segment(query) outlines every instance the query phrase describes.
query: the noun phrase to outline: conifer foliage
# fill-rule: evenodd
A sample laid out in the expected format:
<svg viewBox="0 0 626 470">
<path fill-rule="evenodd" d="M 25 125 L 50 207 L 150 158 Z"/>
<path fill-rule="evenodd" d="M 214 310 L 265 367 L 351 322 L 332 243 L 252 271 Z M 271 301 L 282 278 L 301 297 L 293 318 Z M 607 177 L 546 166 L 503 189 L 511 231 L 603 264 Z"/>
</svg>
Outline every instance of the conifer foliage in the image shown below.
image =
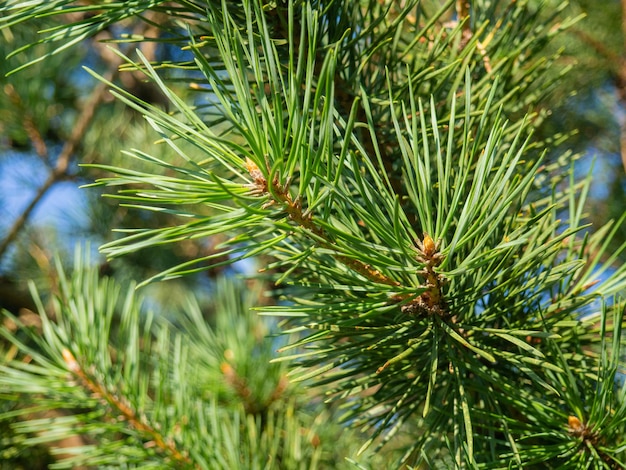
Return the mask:
<svg viewBox="0 0 626 470">
<path fill-rule="evenodd" d="M 215 284 L 217 326 L 211 328 L 192 300 L 181 318 L 153 317 L 140 308 L 139 294 L 97 274 L 79 254 L 72 274 L 61 273 L 55 298 L 39 304 L 41 331 L 23 325 L 8 313 L 3 335 L 8 345 L 0 379 L 3 397 L 21 402 L 0 415 L 15 430 L 3 452 L 23 452 L 26 447 L 77 434 L 80 445 L 58 450 L 56 469 L 88 464 L 114 468 L 621 468 L 626 467 L 625 404 L 620 349 L 626 267 L 613 266 L 618 254 L 606 250 L 622 219 L 599 228 L 586 226 L 584 208 L 591 177 L 579 178 L 559 135 L 542 142 L 532 134 L 549 114 L 542 106 L 564 71 L 556 56 L 546 56 L 546 44 L 570 24 L 563 5 L 551 9 L 531 1 L 313 1 L 149 1 L 88 3 L 59 0 L 51 2 L 3 2 L 1 25 L 10 29 L 41 15 L 59 19 L 57 26 L 41 32 L 41 42 L 56 45 L 53 55 L 103 30 L 158 11 L 160 35 L 151 38 L 120 35 L 119 42 L 154 42 L 178 50 L 175 61 L 150 61 L 139 51 L 122 55 L 122 73 L 141 73 L 167 99 L 167 107 L 140 98 L 116 81 L 101 77 L 116 98 L 144 116 L 169 158 L 157 157 L 140 148 L 127 150 L 127 165 L 91 164 L 90 168 L 110 174 L 94 183 L 132 210 L 171 214 L 177 226 L 115 228 L 121 235 L 100 250 L 111 259 L 172 243 L 218 241 L 218 251 L 168 269 L 138 284 L 161 282 L 250 258 L 264 267 L 246 285 L 228 278 Z M 271 338 L 262 328 L 277 318 L 282 336 Z"/>
</svg>

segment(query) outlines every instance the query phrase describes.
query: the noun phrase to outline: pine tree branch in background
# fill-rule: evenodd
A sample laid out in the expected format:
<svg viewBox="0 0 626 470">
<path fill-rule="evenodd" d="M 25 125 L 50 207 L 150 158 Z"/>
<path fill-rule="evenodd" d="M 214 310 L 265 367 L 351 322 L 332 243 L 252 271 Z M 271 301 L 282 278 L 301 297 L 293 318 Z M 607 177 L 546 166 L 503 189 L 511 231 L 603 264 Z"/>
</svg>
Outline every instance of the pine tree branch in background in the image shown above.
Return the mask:
<svg viewBox="0 0 626 470">
<path fill-rule="evenodd" d="M 0 243 L 0 258 L 4 255 L 9 246 L 13 243 L 28 220 L 33 211 L 38 205 L 48 192 L 57 182 L 61 181 L 69 176 L 68 171 L 70 161 L 79 145 L 89 125 L 92 120 L 98 104 L 102 102 L 107 91 L 107 86 L 103 83 L 99 83 L 94 88 L 89 97 L 84 104 L 80 114 L 78 116 L 71 133 L 68 139 L 65 143 L 57 158 L 54 168 L 52 168 L 46 180 L 38 189 L 35 195 L 12 224 L 4 238 Z M 112 79 L 114 75 L 112 72 L 107 75 Z"/>
<path fill-rule="evenodd" d="M 621 102 L 622 108 L 626 107 L 626 0 L 621 0 L 622 18 L 622 24 L 621 22 L 623 40 L 621 57 L 619 57 L 616 63 L 619 64 L 618 78 L 617 83 L 618 92 Z M 620 126 L 620 150 L 623 167 L 626 173 L 626 120 L 622 115 Z"/>
<path fill-rule="evenodd" d="M 48 149 L 44 140 L 36 125 L 30 112 L 26 109 L 22 100 L 12 84 L 9 83 L 4 86 L 4 92 L 18 109 L 22 110 L 23 117 L 24 115 L 22 125 L 28 136 L 38 156 L 45 162 L 48 157 Z"/>
<path fill-rule="evenodd" d="M 53 168 L 49 168 L 48 176 L 31 200 L 14 221 L 4 237 L 0 242 L 0 258 L 2 258 L 10 246 L 17 238 L 35 209 L 53 187 L 59 182 L 70 177 L 68 170 L 71 160 L 74 156 L 93 120 L 98 106 L 107 99 L 107 84 L 99 83 L 94 86 L 92 91 L 83 104 L 70 132 L 60 151 Z M 49 152 L 46 144 L 33 119 L 25 109 L 23 124 L 32 144 L 40 158 L 45 162 L 48 157 Z M 118 69 L 122 62 L 119 56 L 97 41 L 106 39 L 100 36 L 95 42 L 98 46 L 94 51 L 106 62 L 109 71 L 102 75 L 109 81 L 113 80 L 120 74 Z M 159 30 L 153 23 L 164 16 L 158 12 L 147 12 L 145 22 L 136 23 L 132 34 L 139 36 L 149 33 L 156 34 Z M 7 84 L 4 89 L 5 93 L 16 106 L 23 107 L 22 100 L 12 84 Z M 133 78 L 125 78 L 133 75 L 135 82 L 138 76 L 131 74 L 124 74 L 124 83 L 130 88 L 133 84 Z M 144 45 L 141 49 L 145 49 L 149 57 L 154 57 L 154 45 L 148 47 Z"/>
<path fill-rule="evenodd" d="M 620 0 L 621 10 L 621 29 L 623 41 L 621 51 L 621 53 L 616 53 L 610 46 L 595 38 L 593 34 L 578 28 L 573 31 L 582 41 L 592 47 L 597 54 L 602 59 L 609 74 L 616 87 L 617 95 L 622 107 L 626 107 L 626 0 Z M 622 116 L 619 123 L 620 133 L 620 153 L 624 171 L 626 172 L 626 120 Z"/>
<path fill-rule="evenodd" d="M 348 430 L 336 435 L 328 415 L 317 416 L 318 407 L 297 392 L 285 379 L 285 367 L 277 364 L 266 366 L 273 349 L 262 333 L 266 327 L 249 309 L 251 300 L 259 293 L 259 287 L 221 278 L 216 296 L 216 326 L 211 328 L 192 298 L 177 326 L 140 311 L 140 299 L 135 296 L 132 285 L 123 287 L 111 279 L 100 277 L 96 268 L 84 268 L 85 260 L 78 254 L 76 268 L 69 278 L 56 260 L 59 273 L 58 295 L 47 314 L 39 302 L 41 330 L 32 329 L 7 313 L 14 324 L 0 328 L 1 336 L 13 345 L 13 355 L 5 358 L 1 366 L 0 385 L 5 396 L 21 396 L 23 404 L 0 414 L 0 421 L 9 426 L 13 434 L 3 444 L 3 449 L 41 443 L 57 448 L 60 436 L 81 439 L 74 448 L 55 449 L 57 468 L 134 465 L 207 470 L 262 467 L 278 461 L 282 468 L 353 468 L 344 463 L 343 456 L 356 445 Z"/>
<path fill-rule="evenodd" d="M 183 456 L 172 441 L 166 442 L 163 436 L 152 424 L 147 422 L 145 417 L 139 416 L 124 399 L 119 393 L 112 392 L 87 374 L 70 351 L 64 348 L 61 353 L 69 371 L 79 379 L 81 385 L 90 392 L 93 397 L 102 401 L 114 411 L 110 414 L 110 418 L 115 419 L 115 415 L 119 414 L 118 420 L 122 419 L 126 421 L 139 432 L 147 436 L 147 441 L 146 446 L 155 446 L 174 461 L 175 466 L 179 464 L 190 465 L 192 463 L 188 456 Z"/>
</svg>

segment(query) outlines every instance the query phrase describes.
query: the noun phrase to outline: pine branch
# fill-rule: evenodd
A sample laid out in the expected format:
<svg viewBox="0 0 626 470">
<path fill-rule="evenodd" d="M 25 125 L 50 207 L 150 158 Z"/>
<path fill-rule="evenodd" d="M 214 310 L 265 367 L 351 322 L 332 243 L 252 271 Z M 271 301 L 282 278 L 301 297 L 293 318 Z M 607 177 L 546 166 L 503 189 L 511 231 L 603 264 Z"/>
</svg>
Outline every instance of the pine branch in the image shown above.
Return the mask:
<svg viewBox="0 0 626 470">
<path fill-rule="evenodd" d="M 340 456 L 354 445 L 354 440 L 337 447 L 339 427 L 322 416 L 316 417 L 320 410 L 285 381 L 283 365 L 265 367 L 272 352 L 272 344 L 265 342 L 258 316 L 250 314 L 248 302 L 259 293 L 229 280 L 221 280 L 216 302 L 217 327 L 213 330 L 191 299 L 178 327 L 160 321 L 153 325 L 148 317 L 145 322 L 139 320 L 139 299 L 135 299 L 132 286 L 126 293 L 110 278 L 97 279 L 96 269 L 83 267 L 84 260 L 78 255 L 77 270 L 69 277 L 60 269 L 59 297 L 53 304 L 56 323 L 51 323 L 39 301 L 43 332 L 32 330 L 7 314 L 20 328 L 2 329 L 2 337 L 14 345 L 16 354 L 14 360 L 3 363 L 0 384 L 6 396 L 30 398 L 34 405 L 0 414 L 0 421 L 21 417 L 13 426 L 14 438 L 8 442 L 13 445 L 43 443 L 54 446 L 61 437 L 82 436 L 82 446 L 65 450 L 56 465 L 60 468 L 74 468 L 78 465 L 166 465 L 184 468 L 229 469 L 242 465 L 248 468 L 279 460 L 288 468 L 316 468 L 316 464 L 342 467 Z M 114 312 L 125 297 L 116 331 L 112 331 Z M 39 418 L 46 411 L 56 418 Z M 232 399 L 225 399 L 220 383 Z"/>
<path fill-rule="evenodd" d="M 90 378 L 77 361 L 71 352 L 67 349 L 62 349 L 62 355 L 68 368 L 80 381 L 85 388 L 90 391 L 93 397 L 103 401 L 114 410 L 135 429 L 149 438 L 148 446 L 154 444 L 163 452 L 168 455 L 176 462 L 187 464 L 191 464 L 190 459 L 186 456 L 182 455 L 173 442 L 166 442 L 161 434 L 143 417 L 137 415 L 123 398 L 112 393 L 94 379 Z"/>
<path fill-rule="evenodd" d="M 464 431 L 458 438 L 473 447 L 472 428 L 482 419 L 469 398 L 520 373 L 553 394 L 556 390 L 543 375 L 560 371 L 540 350 L 521 338 L 555 339 L 549 328 L 590 302 L 593 296 L 562 292 L 547 308 L 547 315 L 528 324 L 526 305 L 541 304 L 546 291 L 560 285 L 581 267 L 570 245 L 570 262 L 559 263 L 563 240 L 583 229 L 576 214 L 566 225 L 554 220 L 557 195 L 532 205 L 526 202 L 541 163 L 521 164 L 531 140 L 524 137 L 526 121 L 510 127 L 500 121 L 501 112 L 494 112 L 497 83 L 478 114 L 471 112 L 473 84 L 467 73 L 460 128 L 453 99 L 447 125 L 440 124 L 433 99 L 428 107 L 413 98 L 399 109 L 391 93 L 387 103 L 406 176 L 406 201 L 399 207 L 392 182 L 383 171 L 382 154 L 376 146 L 371 156 L 354 130 L 358 122 L 355 104 L 346 122 L 316 90 L 332 90 L 336 56 L 328 53 L 322 67 L 316 69 L 313 56 L 292 68 L 317 75 L 317 88 L 301 94 L 299 87 L 265 69 L 257 69 L 255 53 L 262 51 L 264 62 L 281 70 L 278 51 L 248 35 L 246 41 L 224 11 L 212 20 L 228 26 L 214 37 L 230 76 L 226 83 L 196 47 L 197 56 L 206 77 L 247 147 L 218 139 L 205 147 L 214 160 L 245 181 L 204 185 L 213 197 L 213 208 L 230 215 L 219 225 L 217 217 L 180 227 L 134 234 L 105 248 L 115 255 L 150 243 L 235 231 L 228 244 L 248 243 L 246 254 L 283 252 L 269 268 L 284 268 L 305 298 L 289 297 L 295 304 L 266 310 L 299 320 L 315 332 L 291 345 L 291 349 L 323 342 L 314 355 L 309 352 L 288 357 L 306 369 L 297 378 L 337 383 L 336 392 L 351 395 L 354 375 L 362 375 L 364 388 L 397 381 L 354 408 L 350 418 L 379 424 L 372 439 L 387 430 L 390 436 L 418 404 L 405 405 L 407 396 L 425 397 L 424 415 L 443 413 L 429 406 L 444 389 L 452 389 L 455 398 L 445 410 L 462 418 Z M 175 101 L 181 114 L 189 120 L 183 129 L 177 122 L 119 90 L 120 96 L 130 105 L 146 111 L 167 143 L 174 142 L 162 129 L 188 140 L 208 131 L 180 100 Z M 177 202 L 175 186 L 183 181 L 158 182 L 172 187 L 171 200 L 163 193 L 141 191 L 127 198 L 143 203 Z M 361 93 L 369 134 L 376 141 L 372 99 Z M 430 374 L 427 381 L 415 379 L 406 389 L 405 371 L 409 364 Z M 409 221 L 407 207 L 416 213 L 425 233 L 420 241 Z M 260 11 L 249 11 L 248 24 L 257 24 L 262 38 L 266 28 Z M 466 380 L 466 372 L 483 366 L 490 363 L 477 384 Z M 143 67 L 169 97 L 172 93 L 144 61 Z M 215 174 L 196 168 L 194 178 L 217 181 Z M 363 411 L 377 403 L 382 412 L 371 419 Z M 282 136 L 282 116 L 287 116 L 292 134 Z M 148 182 L 148 175 L 126 175 L 126 180 Z M 302 100 L 308 121 L 292 106 Z M 237 70 L 253 70 L 252 82 L 238 74 Z M 325 373 L 352 363 L 349 373 Z M 301 135 L 318 135 L 305 148 Z M 255 235 L 243 237 L 237 229 L 244 226 Z M 439 365 L 449 362 L 454 372 L 452 377 Z M 315 38 L 314 22 L 309 21 L 311 36 Z M 323 150 L 335 147 L 340 156 Z M 175 275 L 183 273 L 182 266 L 171 271 Z M 404 417 L 390 425 L 398 412 Z M 385 337 L 372 334 L 387 329 Z M 324 125 L 332 116 L 334 127 Z"/>
<path fill-rule="evenodd" d="M 93 117 L 96 108 L 103 98 L 107 90 L 106 85 L 100 82 L 94 89 L 90 97 L 86 102 L 76 122 L 69 138 L 64 145 L 58 157 L 55 165 L 45 182 L 41 185 L 36 194 L 20 215 L 14 222 L 6 235 L 0 244 L 0 257 L 2 257 L 8 248 L 13 242 L 19 234 L 33 211 L 48 192 L 57 182 L 67 177 L 67 172 L 70 160 L 74 153 Z"/>
<path fill-rule="evenodd" d="M 171 114 L 110 83 L 116 97 L 144 116 L 176 160 L 133 149 L 127 155 L 168 171 L 167 177 L 145 170 L 93 165 L 116 174 L 97 183 L 123 187 L 118 197 L 128 208 L 168 213 L 180 222 L 172 227 L 126 229 L 123 237 L 102 247 L 110 258 L 165 244 L 221 236 L 220 252 L 176 266 L 148 281 L 165 280 L 262 254 L 270 260 L 264 270 L 281 302 L 260 308 L 266 314 L 285 317 L 284 329 L 293 336 L 277 363 L 292 362 L 295 381 L 312 382 L 345 404 L 344 421 L 368 433 L 359 449 L 377 451 L 406 431 L 399 464 L 491 468 L 504 457 L 519 466 L 548 465 L 570 468 L 618 464 L 624 453 L 624 392 L 614 387 L 621 343 L 622 302 L 609 300 L 626 287 L 626 266 L 608 272 L 616 258 L 608 253 L 609 241 L 622 221 L 588 235 L 583 208 L 592 178 L 577 179 L 568 155 L 553 163 L 544 161 L 546 142 L 536 141 L 532 131 L 540 122 L 533 113 L 559 78 L 539 51 L 571 21 L 556 19 L 561 11 L 534 10 L 531 4 L 463 3 L 409 2 L 402 8 L 372 0 L 366 5 L 340 2 L 267 5 L 262 2 L 169 5 L 145 2 L 139 8 L 168 11 L 188 29 L 172 36 L 194 55 L 195 62 L 156 63 L 139 54 L 138 61 L 121 55 L 128 70 L 145 75 L 171 103 Z M 283 374 L 272 368 L 278 379 L 251 403 L 255 387 L 235 358 L 197 315 L 187 333 L 194 339 L 188 347 L 169 342 L 170 329 L 159 330 L 159 376 L 177 371 L 163 357 L 166 351 L 210 365 L 230 396 L 263 417 L 246 419 L 248 433 L 271 421 L 273 398 L 283 393 Z M 70 42 L 130 15 L 125 7 L 113 3 L 97 18 L 50 30 L 47 40 L 56 41 L 69 34 Z M 209 103 L 201 112 L 177 93 L 165 69 L 193 73 L 193 89 Z M 191 406 L 199 383 L 183 381 L 189 394 L 154 385 L 180 415 Z M 66 330 L 85 331 L 85 318 L 76 324 L 62 323 L 46 342 L 62 347 Z M 111 360 L 84 343 L 80 356 L 106 370 Z M 146 396 L 136 393 L 129 413 L 151 440 L 153 427 L 136 418 Z M 211 458 L 191 444 L 188 458 L 204 467 Z M 130 364 L 140 364 L 142 356 L 134 342 L 124 349 Z M 147 379 L 123 368 L 117 373 L 145 385 Z M 136 339 L 139 325 L 135 319 L 127 325 L 128 335 Z M 172 424 L 155 400 L 155 415 Z M 207 415 L 200 413 L 196 426 L 205 430 Z M 458 22 L 446 22 L 456 4 Z M 18 12 L 7 21 L 23 21 L 24 12 Z M 190 431 L 180 442 L 196 442 Z"/>
</svg>

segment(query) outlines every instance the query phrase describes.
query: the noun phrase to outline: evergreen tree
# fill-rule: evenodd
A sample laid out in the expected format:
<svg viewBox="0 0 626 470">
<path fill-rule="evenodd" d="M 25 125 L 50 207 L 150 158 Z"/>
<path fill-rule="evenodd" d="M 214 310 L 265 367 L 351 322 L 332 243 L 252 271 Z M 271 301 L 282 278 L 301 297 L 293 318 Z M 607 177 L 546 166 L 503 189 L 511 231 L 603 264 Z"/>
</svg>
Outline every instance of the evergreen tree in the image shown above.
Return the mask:
<svg viewBox="0 0 626 470">
<path fill-rule="evenodd" d="M 564 71 L 545 47 L 572 23 L 560 9 L 546 9 L 534 2 L 446 1 L 365 2 L 313 1 L 140 1 L 95 4 L 61 0 L 52 2 L 4 2 L 2 24 L 7 32 L 42 17 L 54 23 L 26 51 L 45 45 L 47 50 L 14 70 L 14 75 L 60 55 L 70 46 L 106 30 L 122 43 L 156 44 L 176 50 L 167 60 L 117 50 L 122 74 L 142 75 L 161 98 L 145 97 L 112 76 L 99 76 L 120 102 L 142 115 L 153 130 L 159 149 L 127 148 L 124 159 L 89 163 L 99 186 L 129 210 L 155 215 L 156 226 L 118 229 L 122 235 L 100 247 L 109 259 L 141 258 L 168 245 L 212 246 L 141 281 L 137 290 L 103 274 L 78 250 L 73 270 L 58 261 L 52 293 L 41 298 L 33 287 L 40 324 L 7 312 L 2 335 L 6 342 L 0 380 L 4 410 L 0 418 L 12 426 L 3 441 L 4 458 L 17 458 L 39 443 L 54 447 L 55 468 L 94 466 L 117 468 L 621 468 L 626 466 L 625 409 L 620 350 L 626 268 L 613 265 L 625 247 L 607 249 L 624 218 L 590 230 L 583 210 L 591 179 L 574 175 L 575 155 L 563 149 L 561 136 L 539 132 L 549 112 L 544 106 Z M 180 315 L 153 312 L 141 299 L 141 288 L 149 284 L 166 292 L 171 281 L 248 259 L 263 267 L 244 282 L 222 277 L 211 286 L 215 324 L 209 327 L 205 311 L 190 297 Z M 151 35 L 132 35 L 132 18 L 149 24 Z"/>
</svg>

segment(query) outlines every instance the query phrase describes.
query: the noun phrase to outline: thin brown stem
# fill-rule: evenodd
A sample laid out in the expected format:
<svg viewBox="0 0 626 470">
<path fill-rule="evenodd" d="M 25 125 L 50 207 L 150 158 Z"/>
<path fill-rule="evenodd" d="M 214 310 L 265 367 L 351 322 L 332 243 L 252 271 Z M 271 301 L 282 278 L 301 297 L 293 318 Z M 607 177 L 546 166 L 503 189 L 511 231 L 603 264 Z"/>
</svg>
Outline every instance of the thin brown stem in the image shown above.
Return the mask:
<svg viewBox="0 0 626 470">
<path fill-rule="evenodd" d="M 85 132 L 92 120 L 98 104 L 103 100 L 108 86 L 104 83 L 99 83 L 94 89 L 89 98 L 86 102 L 76 122 L 69 138 L 65 143 L 57 159 L 56 165 L 49 174 L 47 179 L 39 188 L 31 201 L 14 222 L 7 234 L 0 244 L 0 258 L 4 255 L 9 246 L 11 245 L 25 225 L 34 210 L 52 187 L 58 182 L 68 177 L 68 169 L 71 158 L 80 143 Z M 109 72 L 105 78 L 109 80 L 113 78 L 114 72 Z"/>
<path fill-rule="evenodd" d="M 614 52 L 609 48 L 603 42 L 596 39 L 586 31 L 578 29 L 572 29 L 572 33 L 576 35 L 579 39 L 588 45 L 593 48 L 597 55 L 601 57 L 607 64 L 612 65 L 619 64 L 620 60 L 619 55 Z"/>
<path fill-rule="evenodd" d="M 148 423 L 145 417 L 138 415 L 124 399 L 119 397 L 112 393 L 107 387 L 90 377 L 84 370 L 73 355 L 68 349 L 63 349 L 62 354 L 69 371 L 77 377 L 83 386 L 90 391 L 93 397 L 96 397 L 118 412 L 121 416 L 139 432 L 148 438 L 149 442 L 166 454 L 173 460 L 186 465 L 190 465 L 193 463 L 188 456 L 182 454 L 176 447 L 173 441 L 164 437 L 155 427 Z"/>
<path fill-rule="evenodd" d="M 48 155 L 48 150 L 44 140 L 36 125 L 32 115 L 24 104 L 20 95 L 12 84 L 6 84 L 4 88 L 4 92 L 12 103 L 22 115 L 22 126 L 39 157 L 46 161 Z"/>
<path fill-rule="evenodd" d="M 92 121 L 98 105 L 105 100 L 108 87 L 106 83 L 100 82 L 94 88 L 86 102 L 85 102 L 68 139 L 65 143 L 57 159 L 55 166 L 50 172 L 47 179 L 41 186 L 29 204 L 15 221 L 0 244 L 0 259 L 4 255 L 9 246 L 13 243 L 38 205 L 51 188 L 58 182 L 68 177 L 68 170 L 71 158 L 82 141 L 84 135 Z M 47 148 L 32 118 L 26 113 L 24 123 L 24 127 L 37 153 L 41 156 L 47 156 Z M 121 58 L 103 47 L 98 50 L 98 41 L 94 46 L 103 59 L 109 64 L 109 70 L 103 77 L 109 83 L 119 72 L 119 67 L 122 62 Z M 11 100 L 21 102 L 13 87 L 9 85 L 5 90 Z M 134 30 L 138 35 L 154 27 L 148 24 L 142 24 Z M 149 58 L 153 52 L 147 52 Z"/>
<path fill-rule="evenodd" d="M 259 194 L 267 194 L 272 200 L 272 204 L 276 203 L 280 205 L 294 223 L 312 233 L 318 238 L 322 238 L 324 248 L 328 248 L 334 251 L 338 251 L 338 247 L 330 235 L 321 227 L 315 224 L 311 215 L 303 212 L 301 204 L 298 199 L 294 200 L 290 194 L 288 188 L 281 186 L 278 181 L 268 182 L 263 175 L 257 165 L 250 160 L 246 160 L 246 166 L 254 182 L 251 186 L 253 192 Z M 381 284 L 393 286 L 400 286 L 400 283 L 385 275 L 368 264 L 341 254 L 337 253 L 333 257 L 338 261 L 372 281 Z"/>
<path fill-rule="evenodd" d="M 622 52 L 621 54 L 615 52 L 608 47 L 603 42 L 598 40 L 585 31 L 579 30 L 574 30 L 574 33 L 584 42 L 593 48 L 595 52 L 603 61 L 611 77 L 614 81 L 618 97 L 622 105 L 626 105 L 626 0 L 621 0 L 622 20 L 621 26 L 623 39 Z M 620 124 L 620 149 L 621 157 L 624 169 L 626 170 L 626 121 L 622 120 Z"/>
</svg>

